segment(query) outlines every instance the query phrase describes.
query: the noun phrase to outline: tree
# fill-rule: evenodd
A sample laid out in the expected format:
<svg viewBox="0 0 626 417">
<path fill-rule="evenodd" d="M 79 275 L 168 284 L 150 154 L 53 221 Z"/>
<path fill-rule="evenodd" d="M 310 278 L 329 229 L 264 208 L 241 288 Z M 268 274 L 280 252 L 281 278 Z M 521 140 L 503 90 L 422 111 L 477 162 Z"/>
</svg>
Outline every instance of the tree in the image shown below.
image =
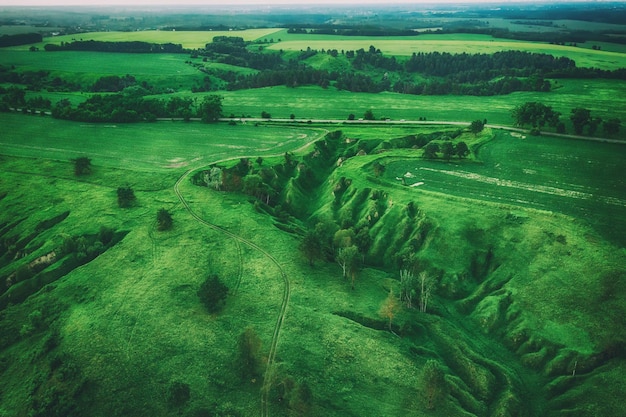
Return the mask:
<svg viewBox="0 0 626 417">
<path fill-rule="evenodd" d="M 471 122 L 470 128 L 470 132 L 476 135 L 481 132 L 484 128 L 485 123 L 481 120 L 475 120 Z"/>
<path fill-rule="evenodd" d="M 393 289 L 390 289 L 389 294 L 383 302 L 379 311 L 380 316 L 388 320 L 388 325 L 389 331 L 393 333 L 392 326 L 392 321 L 397 312 L 399 308 L 398 301 L 396 297 L 393 292 Z"/>
<path fill-rule="evenodd" d="M 348 120 L 351 120 L 349 121 L 355 120 L 356 116 L 352 113 L 351 112 L 348 116 Z"/>
<path fill-rule="evenodd" d="M 238 369 L 242 379 L 251 379 L 253 382 L 262 375 L 262 364 L 261 349 L 262 343 L 258 335 L 252 327 L 247 327 L 238 339 L 238 345 L 236 361 L 236 366 Z"/>
<path fill-rule="evenodd" d="M 584 127 L 588 125 L 591 121 L 591 114 L 590 110 L 582 108 L 575 108 L 571 110 L 570 119 L 573 125 L 575 133 L 579 135 L 583 134 Z"/>
<path fill-rule="evenodd" d="M 445 373 L 437 361 L 433 359 L 429 359 L 426 363 L 423 369 L 421 377 L 421 384 L 423 388 L 427 403 L 426 408 L 429 409 L 434 409 L 440 401 L 444 398 L 446 391 Z"/>
<path fill-rule="evenodd" d="M 313 231 L 308 231 L 305 235 L 301 243 L 300 247 L 302 251 L 308 260 L 310 266 L 314 266 L 314 260 L 320 258 L 322 254 L 322 244 L 320 239 L 318 235 Z"/>
<path fill-rule="evenodd" d="M 419 298 L 420 312 L 426 312 L 431 293 L 434 287 L 434 280 L 429 276 L 427 272 L 424 271 L 419 274 L 418 279 L 419 287 L 420 291 Z"/>
<path fill-rule="evenodd" d="M 451 142 L 447 141 L 442 144 L 441 149 L 443 158 L 447 161 L 449 161 L 454 154 L 454 146 Z"/>
<path fill-rule="evenodd" d="M 456 144 L 455 149 L 455 154 L 460 158 L 464 158 L 469 155 L 470 151 L 466 143 L 462 141 L 461 141 Z"/>
<path fill-rule="evenodd" d="M 223 307 L 229 291 L 228 287 L 222 282 L 216 274 L 210 274 L 207 278 L 201 285 L 197 292 L 198 297 L 209 313 L 213 314 L 219 312 Z"/>
<path fill-rule="evenodd" d="M 222 97 L 217 95 L 207 95 L 199 106 L 198 114 L 202 121 L 206 123 L 214 123 L 218 121 L 222 116 Z"/>
<path fill-rule="evenodd" d="M 437 143 L 429 142 L 424 148 L 424 157 L 428 159 L 436 159 L 437 157 L 437 153 L 440 149 L 438 144 Z"/>
<path fill-rule="evenodd" d="M 119 207 L 123 208 L 127 208 L 132 206 L 136 202 L 136 197 L 133 190 L 129 185 L 125 187 L 119 187 L 117 190 L 118 203 Z"/>
<path fill-rule="evenodd" d="M 161 231 L 170 230 L 173 225 L 173 220 L 171 214 L 168 210 L 162 208 L 157 211 L 157 229 Z"/>
<path fill-rule="evenodd" d="M 516 106 L 511 113 L 516 125 L 522 127 L 529 124 L 534 128 L 540 128 L 546 125 L 553 127 L 556 127 L 560 121 L 560 113 L 553 110 L 551 106 L 547 106 L 538 102 L 527 102 L 522 105 Z"/>
<path fill-rule="evenodd" d="M 350 274 L 351 284 L 351 288 L 354 289 L 356 277 L 359 269 L 359 257 L 360 259 L 358 248 L 354 245 L 347 247 L 343 247 L 339 249 L 336 259 L 342 268 L 343 276 L 346 279 Z"/>
<path fill-rule="evenodd" d="M 74 174 L 77 176 L 88 175 L 91 171 L 91 159 L 85 156 L 81 157 L 75 158 L 71 160 L 74 165 Z"/>
<path fill-rule="evenodd" d="M 375 120 L 375 117 L 372 110 L 371 109 L 367 109 L 369 110 L 365 111 L 364 116 L 363 115 L 364 120 Z"/>
<path fill-rule="evenodd" d="M 261 118 L 265 119 L 269 119 L 271 118 L 271 114 L 265 111 L 262 111 L 261 116 Z"/>
<path fill-rule="evenodd" d="M 620 119 L 616 118 L 611 118 L 613 119 L 605 120 L 603 123 L 603 127 L 604 133 L 610 136 L 613 136 L 618 134 L 620 130 L 621 126 L 621 123 Z"/>
<path fill-rule="evenodd" d="M 400 270 L 400 300 L 405 303 L 407 308 L 412 308 L 412 302 L 416 292 L 415 288 L 416 284 L 416 278 L 411 267 L 407 267 Z"/>
</svg>

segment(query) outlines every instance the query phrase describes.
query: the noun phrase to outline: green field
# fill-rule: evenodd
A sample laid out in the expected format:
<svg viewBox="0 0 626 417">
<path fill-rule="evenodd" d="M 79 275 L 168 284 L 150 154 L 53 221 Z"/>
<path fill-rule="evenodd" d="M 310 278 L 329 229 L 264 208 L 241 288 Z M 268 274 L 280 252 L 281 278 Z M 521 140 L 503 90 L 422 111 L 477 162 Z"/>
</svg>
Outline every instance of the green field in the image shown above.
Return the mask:
<svg viewBox="0 0 626 417">
<path fill-rule="evenodd" d="M 357 50 L 361 48 L 366 50 L 372 45 L 381 50 L 385 55 L 406 56 L 421 52 L 476 53 L 491 54 L 497 52 L 512 50 L 550 54 L 556 57 L 564 56 L 574 60 L 579 67 L 595 67 L 608 70 L 612 70 L 626 67 L 626 53 L 586 49 L 569 46 L 552 45 L 542 43 L 495 39 L 485 35 L 454 35 L 422 35 L 413 39 L 397 38 L 361 38 L 326 35 L 325 39 L 307 38 L 302 34 L 298 40 L 284 40 L 269 46 L 269 49 L 291 51 L 305 50 L 309 47 L 318 50 L 336 49 L 340 51 Z"/>
<path fill-rule="evenodd" d="M 131 32 L 91 32 L 79 34 L 57 36 L 45 38 L 43 42 L 35 45 L 42 49 L 47 43 L 58 44 L 62 42 L 71 42 L 75 40 L 89 40 L 114 42 L 119 41 L 138 41 L 154 43 L 169 43 L 180 44 L 185 48 L 191 49 L 202 48 L 208 43 L 212 42 L 213 37 L 220 36 L 235 36 L 244 38 L 244 40 L 250 41 L 273 35 L 279 29 L 269 28 L 256 29 L 225 31 L 170 31 L 150 30 Z M 28 50 L 30 45 L 11 48 L 18 50 Z"/>
<path fill-rule="evenodd" d="M 293 113 L 299 118 L 319 118 L 346 119 L 351 112 L 358 118 L 368 109 L 372 109 L 376 118 L 388 117 L 397 120 L 416 120 L 421 116 L 429 120 L 462 121 L 469 122 L 473 120 L 486 118 L 490 123 L 508 125 L 512 124 L 511 111 L 514 107 L 529 101 L 537 101 L 550 105 L 556 110 L 561 112 L 563 121 L 568 124 L 571 109 L 580 106 L 591 109 L 593 113 L 605 118 L 616 117 L 626 121 L 626 106 L 622 105 L 626 96 L 626 86 L 623 82 L 611 80 L 559 80 L 557 88 L 551 93 L 518 92 L 504 96 L 475 97 L 471 96 L 416 96 L 385 92 L 380 94 L 354 93 L 316 87 L 301 87 L 295 88 L 277 87 L 238 91 L 229 91 L 220 93 L 224 98 L 224 114 L 249 114 L 258 117 L 262 111 L 267 111 L 275 118 L 287 118 Z"/>
<path fill-rule="evenodd" d="M 229 157 L 234 155 L 281 154 L 315 140 L 325 130 L 304 127 L 260 126 L 249 125 L 229 126 L 225 124 L 213 125 L 179 122 L 164 122 L 149 124 L 113 125 L 72 123 L 48 118 L 25 118 L 21 115 L 0 114 L 5 134 L 0 141 L 3 154 L 25 157 L 42 157 L 65 160 L 81 155 L 88 155 L 100 165 L 111 167 L 125 166 L 140 170 L 166 170 L 186 168 Z"/>
</svg>

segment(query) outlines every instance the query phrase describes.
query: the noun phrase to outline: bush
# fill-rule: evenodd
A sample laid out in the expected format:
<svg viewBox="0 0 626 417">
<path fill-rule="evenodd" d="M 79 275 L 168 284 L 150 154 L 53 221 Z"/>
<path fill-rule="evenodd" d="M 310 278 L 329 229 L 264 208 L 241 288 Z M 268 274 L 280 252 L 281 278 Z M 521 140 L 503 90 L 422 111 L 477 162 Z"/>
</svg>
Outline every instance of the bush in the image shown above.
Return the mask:
<svg viewBox="0 0 626 417">
<path fill-rule="evenodd" d="M 159 231 L 164 231 L 169 230 L 171 229 L 173 224 L 173 220 L 171 215 L 166 209 L 162 208 L 158 210 L 157 215 L 157 227 Z"/>
<path fill-rule="evenodd" d="M 119 187 L 117 190 L 118 203 L 119 207 L 126 208 L 131 207 L 134 203 L 136 201 L 136 197 L 131 187 Z"/>
<path fill-rule="evenodd" d="M 223 307 L 229 291 L 228 287 L 221 281 L 217 275 L 213 274 L 208 277 L 202 284 L 198 290 L 197 294 L 207 310 L 211 314 L 219 312 Z"/>
</svg>

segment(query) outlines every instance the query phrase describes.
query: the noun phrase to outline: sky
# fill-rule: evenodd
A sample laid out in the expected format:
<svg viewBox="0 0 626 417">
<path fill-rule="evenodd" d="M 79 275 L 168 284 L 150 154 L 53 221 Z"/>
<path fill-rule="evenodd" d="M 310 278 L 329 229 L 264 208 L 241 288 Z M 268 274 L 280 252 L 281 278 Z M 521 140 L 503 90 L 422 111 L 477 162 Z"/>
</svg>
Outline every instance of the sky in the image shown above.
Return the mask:
<svg viewBox="0 0 626 417">
<path fill-rule="evenodd" d="M 298 1 L 290 0 L 95 0 L 91 1 L 79 0 L 0 0 L 0 6 L 50 6 L 73 5 L 91 6 L 96 5 L 124 6 L 135 5 L 151 6 L 160 5 L 171 5 L 178 6 L 190 4 L 191 5 L 235 5 L 239 4 L 270 5 L 281 5 L 308 4 L 312 5 L 321 4 L 327 5 L 332 4 L 351 4 L 355 5 L 368 4 L 394 4 L 443 3 L 498 3 L 502 4 L 511 3 L 540 3 L 535 0 L 302 0 Z M 552 2 L 563 2 L 566 0 L 554 0 Z"/>
</svg>

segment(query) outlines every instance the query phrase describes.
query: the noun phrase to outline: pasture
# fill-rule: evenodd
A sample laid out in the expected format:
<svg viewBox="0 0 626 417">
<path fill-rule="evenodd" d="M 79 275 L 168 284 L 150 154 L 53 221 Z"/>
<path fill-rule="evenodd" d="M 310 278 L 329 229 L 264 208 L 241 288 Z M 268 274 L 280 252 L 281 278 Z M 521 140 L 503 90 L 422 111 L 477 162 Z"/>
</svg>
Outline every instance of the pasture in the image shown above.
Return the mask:
<svg viewBox="0 0 626 417">
<path fill-rule="evenodd" d="M 66 161 L 83 155 L 93 158 L 94 164 L 109 167 L 124 167 L 146 171 L 180 170 L 234 156 L 255 156 L 261 154 L 280 154 L 300 147 L 317 139 L 325 130 L 319 128 L 245 125 L 231 126 L 224 124 L 208 125 L 195 122 L 164 122 L 126 125 L 77 123 L 36 116 L 26 117 L 16 114 L 1 113 L 0 118 L 4 133 L 0 141 L 3 154 L 24 157 L 40 157 Z"/>
<path fill-rule="evenodd" d="M 626 168 L 626 146 L 619 144 L 602 144 L 562 139 L 525 136 L 502 131 L 496 133 L 495 138 L 481 147 L 478 156 L 481 163 L 464 163 L 454 160 L 449 163 L 411 159 L 400 160 L 388 163 L 386 174 L 387 180 L 395 181 L 402 177 L 409 186 L 418 190 L 432 191 L 454 196 L 534 208 L 545 211 L 562 213 L 590 224 L 610 240 L 619 245 L 626 244 L 623 231 L 626 227 L 626 183 L 622 174 Z"/>
<path fill-rule="evenodd" d="M 65 35 L 44 38 L 42 43 L 33 45 L 42 49 L 47 43 L 58 44 L 62 42 L 71 42 L 77 40 L 89 40 L 115 42 L 124 41 L 138 41 L 163 44 L 168 43 L 181 44 L 184 48 L 191 49 L 203 48 L 208 43 L 212 42 L 213 37 L 218 36 L 234 36 L 241 37 L 247 41 L 251 41 L 272 35 L 280 29 L 270 28 L 255 29 L 226 31 L 172 31 L 148 30 L 129 32 L 91 32 L 79 34 Z M 10 48 L 17 50 L 28 50 L 29 45 Z"/>
<path fill-rule="evenodd" d="M 410 56 L 414 53 L 446 52 L 454 54 L 459 53 L 476 53 L 491 54 L 497 52 L 512 50 L 518 50 L 527 52 L 551 54 L 556 57 L 567 57 L 575 61 L 578 67 L 595 67 L 607 70 L 612 70 L 626 67 L 626 54 L 624 53 L 547 44 L 543 43 L 496 39 L 483 35 L 432 35 L 428 34 L 409 39 L 396 37 L 392 39 L 383 37 L 379 38 L 364 37 L 360 39 L 355 37 L 342 37 L 329 35 L 324 39 L 315 39 L 283 40 L 267 47 L 272 50 L 299 51 L 309 48 L 319 50 L 337 49 L 338 51 L 357 50 L 362 48 L 366 50 L 372 45 L 381 50 L 382 54 L 397 56 Z M 303 37 L 309 35 L 299 35 Z"/>
<path fill-rule="evenodd" d="M 387 92 L 375 94 L 338 91 L 333 88 L 324 89 L 310 86 L 297 88 L 277 87 L 235 91 L 219 92 L 224 98 L 224 114 L 246 115 L 259 116 L 262 111 L 267 111 L 275 118 L 287 118 L 293 113 L 298 118 L 311 118 L 346 119 L 351 112 L 358 118 L 363 116 L 365 110 L 372 109 L 376 119 L 388 117 L 395 120 L 416 120 L 421 116 L 429 120 L 458 121 L 470 122 L 477 119 L 487 119 L 490 124 L 512 125 L 511 111 L 514 107 L 529 101 L 538 101 L 552 106 L 556 110 L 562 113 L 562 118 L 571 133 L 569 117 L 571 109 L 580 106 L 591 109 L 593 114 L 606 119 L 614 117 L 626 120 L 626 84 L 615 80 L 559 80 L 553 93 L 520 92 L 502 96 L 489 96 L 483 97 L 446 95 L 442 96 L 406 95 Z"/>
</svg>

